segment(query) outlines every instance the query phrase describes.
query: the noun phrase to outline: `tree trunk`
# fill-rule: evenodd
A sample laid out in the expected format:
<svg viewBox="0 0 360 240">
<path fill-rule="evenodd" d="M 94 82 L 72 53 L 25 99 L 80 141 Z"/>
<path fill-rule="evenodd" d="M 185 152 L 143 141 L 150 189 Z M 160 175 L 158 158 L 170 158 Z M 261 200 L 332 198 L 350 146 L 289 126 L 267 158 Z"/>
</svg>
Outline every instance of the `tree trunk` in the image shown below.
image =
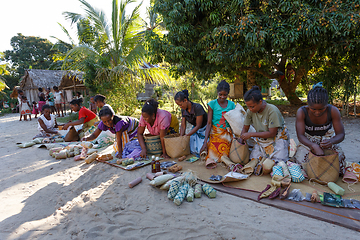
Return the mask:
<svg viewBox="0 0 360 240">
<path fill-rule="evenodd" d="M 292 81 L 292 74 L 291 74 L 287 72 L 288 70 L 285 71 L 285 76 L 283 80 L 279 82 L 280 86 L 291 105 L 302 105 L 303 103 L 295 93 L 297 85 L 299 84 L 302 78 L 307 72 L 303 66 L 300 66 L 295 72 L 293 79 L 294 78 Z"/>
<path fill-rule="evenodd" d="M 255 72 L 251 70 L 247 70 L 247 90 L 249 90 L 254 86 L 256 85 L 256 81 Z"/>
</svg>

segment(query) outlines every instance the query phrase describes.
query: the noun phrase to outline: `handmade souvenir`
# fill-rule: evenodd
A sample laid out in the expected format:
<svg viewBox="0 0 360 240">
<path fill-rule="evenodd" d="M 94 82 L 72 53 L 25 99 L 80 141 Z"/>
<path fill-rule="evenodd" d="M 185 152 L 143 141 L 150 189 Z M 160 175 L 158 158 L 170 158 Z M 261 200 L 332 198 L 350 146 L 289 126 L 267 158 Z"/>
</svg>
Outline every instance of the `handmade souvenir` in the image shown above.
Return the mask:
<svg viewBox="0 0 360 240">
<path fill-rule="evenodd" d="M 44 138 L 36 138 L 32 140 L 34 141 L 33 142 L 36 144 L 41 144 Z"/>
<path fill-rule="evenodd" d="M 151 181 L 150 182 L 149 184 L 153 186 L 159 186 L 165 183 L 169 180 L 175 177 L 171 174 L 164 174 L 166 175 L 162 175 L 155 178 Z"/>
<path fill-rule="evenodd" d="M 268 198 L 271 199 L 273 199 L 280 195 L 281 189 L 281 187 L 277 187 L 279 188 L 276 188 L 276 190 L 270 194 Z"/>
<path fill-rule="evenodd" d="M 74 161 L 79 161 L 84 159 L 80 157 L 82 156 L 81 155 L 78 155 L 74 157 Z"/>
<path fill-rule="evenodd" d="M 90 142 L 81 142 L 80 145 L 84 148 L 88 148 L 88 149 L 92 148 L 93 144 Z"/>
<path fill-rule="evenodd" d="M 243 144 L 238 141 L 238 139 L 234 138 L 232 141 L 230 149 L 229 157 L 232 162 L 236 163 L 240 163 L 241 165 L 245 165 L 249 162 L 250 158 L 250 153 L 247 143 Z"/>
<path fill-rule="evenodd" d="M 222 176 L 220 175 L 212 175 L 209 179 L 213 181 L 220 181 L 222 178 Z"/>
<path fill-rule="evenodd" d="M 255 167 L 254 171 L 254 175 L 258 176 L 262 175 L 263 167 L 263 163 L 265 160 L 263 157 Z"/>
<path fill-rule="evenodd" d="M 129 183 L 129 187 L 131 188 L 135 186 L 141 182 L 143 180 L 141 179 L 143 178 L 139 177 Z"/>
<path fill-rule="evenodd" d="M 146 173 L 146 177 L 150 180 L 153 180 L 155 176 L 153 175 L 155 174 L 150 173 Z"/>
<path fill-rule="evenodd" d="M 210 198 L 215 198 L 216 196 L 216 190 L 208 184 L 204 184 L 202 187 L 203 192 Z"/>
<path fill-rule="evenodd" d="M 302 182 L 305 178 L 303 174 L 302 173 L 300 165 L 293 163 L 288 169 L 290 173 L 291 177 L 291 180 L 296 183 Z"/>
<path fill-rule="evenodd" d="M 185 161 L 192 163 L 200 159 L 197 157 L 192 157 L 188 159 Z"/>
<path fill-rule="evenodd" d="M 178 171 L 182 170 L 182 166 L 176 164 L 167 169 L 169 170 L 169 171 L 174 173 Z"/>
<path fill-rule="evenodd" d="M 168 181 L 165 183 L 159 188 L 162 190 L 169 190 L 170 186 L 173 181 L 176 181 L 183 182 L 184 178 L 183 176 L 178 176 L 180 177 L 177 177 Z"/>
<path fill-rule="evenodd" d="M 190 186 L 187 194 L 187 201 L 189 202 L 193 202 L 194 198 L 194 189 L 191 187 Z"/>
<path fill-rule="evenodd" d="M 30 142 L 23 143 L 21 144 L 16 145 L 21 148 L 25 148 L 30 147 L 36 144 L 35 142 L 32 141 Z"/>
<path fill-rule="evenodd" d="M 287 198 L 288 199 L 294 201 L 303 201 L 305 198 L 301 192 L 300 189 L 293 189 L 289 194 Z"/>
<path fill-rule="evenodd" d="M 345 171 L 344 176 L 343 175 L 342 181 L 348 184 L 348 185 L 352 185 L 358 182 L 358 178 L 354 172 L 354 170 L 352 166 L 348 167 L 347 167 Z"/>
<path fill-rule="evenodd" d="M 85 159 L 85 163 L 89 164 L 96 160 L 96 159 L 98 156 L 99 155 L 95 152 L 93 153 Z"/>
<path fill-rule="evenodd" d="M 265 198 L 269 196 L 277 189 L 277 187 L 273 185 L 269 185 L 269 183 L 266 188 L 260 193 L 258 199 Z"/>
<path fill-rule="evenodd" d="M 217 164 L 214 159 L 210 158 L 208 158 L 205 163 L 206 168 L 211 169 L 215 168 L 217 165 Z"/>
<path fill-rule="evenodd" d="M 190 154 L 190 136 L 180 136 L 180 134 L 173 134 L 164 137 L 164 143 L 167 154 L 172 158 L 177 158 L 185 155 L 185 156 Z"/>
<path fill-rule="evenodd" d="M 67 153 L 67 158 L 74 157 L 74 152 L 72 152 L 68 150 Z"/>
<path fill-rule="evenodd" d="M 197 178 L 193 172 L 190 171 L 188 172 L 183 173 L 184 181 L 190 184 L 190 186 L 194 186 L 197 182 Z"/>
<path fill-rule="evenodd" d="M 97 159 L 103 161 L 108 161 L 113 159 L 113 156 L 110 154 L 104 154 L 100 156 L 99 155 Z"/>
<path fill-rule="evenodd" d="M 240 173 L 251 175 L 254 171 L 255 168 L 259 161 L 258 159 L 253 159 L 248 163 L 240 170 L 242 172 Z"/>
<path fill-rule="evenodd" d="M 74 155 L 76 156 L 80 154 L 80 150 L 78 146 L 77 148 L 75 145 L 74 150 Z"/>
<path fill-rule="evenodd" d="M 86 158 L 88 149 L 84 147 L 83 147 L 80 155 L 80 159 L 85 159 Z"/>
<path fill-rule="evenodd" d="M 182 161 L 186 159 L 186 156 L 181 156 L 183 157 L 178 158 L 178 161 Z"/>
<path fill-rule="evenodd" d="M 58 152 L 64 148 L 61 147 L 54 147 L 56 148 L 51 148 L 49 151 L 49 155 L 52 156 L 53 156 L 54 152 Z"/>
<path fill-rule="evenodd" d="M 291 175 L 285 162 L 281 161 L 277 164 L 277 166 L 281 166 L 282 168 L 283 173 L 284 177 L 286 177 L 290 179 L 291 179 Z"/>
<path fill-rule="evenodd" d="M 68 132 L 64 138 L 65 142 L 79 141 L 80 139 L 79 135 L 74 126 L 71 126 Z"/>
<path fill-rule="evenodd" d="M 160 135 L 155 136 L 149 135 L 145 135 L 144 138 L 147 150 L 147 154 L 152 155 L 159 155 L 163 153 L 160 137 Z"/>
<path fill-rule="evenodd" d="M 177 194 L 179 190 L 179 188 L 181 184 L 179 181 L 173 181 L 170 186 L 169 190 L 168 191 L 168 196 L 167 194 L 168 199 L 173 200 Z"/>
<path fill-rule="evenodd" d="M 156 177 L 160 176 L 164 174 L 163 172 L 157 172 L 156 174 L 155 172 L 155 177 Z"/>
<path fill-rule="evenodd" d="M 291 184 L 290 186 L 290 183 L 281 193 L 280 195 L 280 199 L 283 200 L 287 198 L 289 194 Z"/>
<path fill-rule="evenodd" d="M 319 202 L 320 200 L 319 196 L 316 190 L 314 190 L 311 195 L 311 202 L 316 203 L 314 202 Z"/>
<path fill-rule="evenodd" d="M 274 165 L 275 165 L 275 161 L 269 158 L 266 158 L 263 163 L 262 165 L 263 169 L 263 174 L 270 174 Z"/>
<path fill-rule="evenodd" d="M 194 190 L 194 194 L 195 198 L 200 198 L 201 196 L 201 191 L 202 187 L 201 184 L 196 184 Z"/>
<path fill-rule="evenodd" d="M 341 195 L 344 195 L 345 191 L 345 190 L 336 184 L 332 182 L 329 182 L 327 185 L 335 194 L 343 196 Z"/>
<path fill-rule="evenodd" d="M 191 186 L 187 183 L 184 183 L 179 189 L 179 190 L 174 199 L 174 203 L 178 206 L 181 204 L 187 195 L 188 190 L 190 187 Z"/>
<path fill-rule="evenodd" d="M 55 153 L 55 159 L 66 159 L 67 157 L 67 151 L 68 150 L 64 149 L 62 150 L 57 153 Z"/>
<path fill-rule="evenodd" d="M 94 153 L 99 151 L 96 149 L 88 149 L 87 154 L 88 155 L 92 155 L 90 154 Z"/>
<path fill-rule="evenodd" d="M 203 161 L 205 161 L 207 155 L 207 151 L 202 151 L 200 154 L 200 159 Z"/>
<path fill-rule="evenodd" d="M 275 165 L 274 167 L 273 165 L 271 176 L 278 175 L 278 176 L 282 176 L 282 177 L 284 176 L 283 171 L 281 166 L 279 166 Z"/>
<path fill-rule="evenodd" d="M 324 149 L 324 156 L 318 156 L 314 154 L 310 151 L 308 157 L 309 161 L 305 164 L 305 169 L 308 176 L 310 180 L 315 179 L 319 181 L 327 183 L 330 182 L 336 182 L 339 176 L 339 171 L 340 167 L 339 160 L 339 156 L 337 152 L 333 150 L 328 149 Z"/>
<path fill-rule="evenodd" d="M 128 158 L 130 159 L 126 159 L 121 162 L 122 165 L 125 166 L 129 165 L 134 163 L 134 159 L 132 158 Z"/>
</svg>

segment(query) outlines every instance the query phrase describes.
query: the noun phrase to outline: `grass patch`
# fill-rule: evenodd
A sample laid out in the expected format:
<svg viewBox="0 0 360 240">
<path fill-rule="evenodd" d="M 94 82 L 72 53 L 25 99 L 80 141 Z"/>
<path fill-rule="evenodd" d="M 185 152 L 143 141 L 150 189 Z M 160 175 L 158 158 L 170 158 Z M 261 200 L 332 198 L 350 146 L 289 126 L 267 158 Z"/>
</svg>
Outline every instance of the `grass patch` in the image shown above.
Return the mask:
<svg viewBox="0 0 360 240">
<path fill-rule="evenodd" d="M 71 121 L 75 121 L 78 120 L 78 113 L 73 113 L 75 112 L 71 113 L 69 114 L 71 115 L 64 117 L 59 117 L 55 120 L 57 120 L 57 122 L 62 123 L 66 123 L 70 121 L 71 119 Z"/>
</svg>

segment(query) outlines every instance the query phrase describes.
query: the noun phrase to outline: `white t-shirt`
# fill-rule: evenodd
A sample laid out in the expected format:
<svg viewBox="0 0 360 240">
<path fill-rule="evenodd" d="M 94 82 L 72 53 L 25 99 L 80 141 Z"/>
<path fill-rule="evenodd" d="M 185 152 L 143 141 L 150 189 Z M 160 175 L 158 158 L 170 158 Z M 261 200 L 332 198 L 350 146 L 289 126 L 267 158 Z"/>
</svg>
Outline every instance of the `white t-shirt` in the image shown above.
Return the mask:
<svg viewBox="0 0 360 240">
<path fill-rule="evenodd" d="M 51 119 L 49 120 L 47 120 L 43 114 L 38 118 L 42 120 L 47 128 L 47 129 L 51 129 L 55 127 L 55 115 L 51 114 L 50 115 Z M 40 131 L 44 131 L 44 130 L 41 126 L 39 122 L 38 123 L 38 130 Z"/>
<path fill-rule="evenodd" d="M 54 94 L 55 98 L 55 102 L 60 103 L 62 99 L 61 100 L 61 96 L 62 92 L 60 90 L 59 92 L 55 92 Z"/>
</svg>

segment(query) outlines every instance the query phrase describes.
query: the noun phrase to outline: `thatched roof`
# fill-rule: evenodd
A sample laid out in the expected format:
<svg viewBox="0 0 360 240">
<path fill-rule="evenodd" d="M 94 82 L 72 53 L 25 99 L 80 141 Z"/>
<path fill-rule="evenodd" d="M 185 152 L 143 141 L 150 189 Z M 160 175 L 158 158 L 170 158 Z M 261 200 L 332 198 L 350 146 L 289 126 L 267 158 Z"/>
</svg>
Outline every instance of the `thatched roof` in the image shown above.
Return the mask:
<svg viewBox="0 0 360 240">
<path fill-rule="evenodd" d="M 75 81 L 77 85 L 82 85 L 82 88 L 84 88 L 82 77 L 83 73 L 79 72 L 72 71 L 52 70 L 47 70 L 29 69 L 25 71 L 25 75 L 22 78 L 20 84 L 20 88 L 24 90 L 37 89 L 40 87 L 43 88 L 52 88 L 55 86 L 59 86 L 59 89 L 72 88 Z M 76 86 L 77 88 L 81 88 L 80 86 Z"/>
</svg>

